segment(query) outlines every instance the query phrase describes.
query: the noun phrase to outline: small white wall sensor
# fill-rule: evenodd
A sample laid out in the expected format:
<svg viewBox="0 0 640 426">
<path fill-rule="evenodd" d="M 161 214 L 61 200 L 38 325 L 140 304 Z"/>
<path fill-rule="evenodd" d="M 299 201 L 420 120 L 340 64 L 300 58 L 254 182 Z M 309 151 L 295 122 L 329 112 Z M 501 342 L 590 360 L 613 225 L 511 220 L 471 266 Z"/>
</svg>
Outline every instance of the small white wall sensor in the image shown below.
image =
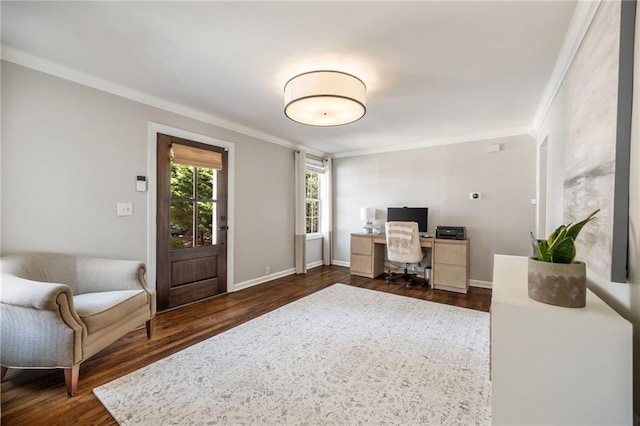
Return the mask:
<svg viewBox="0 0 640 426">
<path fill-rule="evenodd" d="M 486 152 L 489 153 L 497 153 L 501 151 L 501 146 L 502 145 L 498 144 L 487 145 Z"/>
<path fill-rule="evenodd" d="M 481 193 L 477 192 L 471 192 L 469 195 L 469 199 L 472 200 L 477 200 L 481 199 Z"/>
<path fill-rule="evenodd" d="M 146 177 L 144 176 L 137 176 L 136 185 L 136 190 L 139 192 L 145 192 L 147 189 L 146 181 Z"/>
</svg>

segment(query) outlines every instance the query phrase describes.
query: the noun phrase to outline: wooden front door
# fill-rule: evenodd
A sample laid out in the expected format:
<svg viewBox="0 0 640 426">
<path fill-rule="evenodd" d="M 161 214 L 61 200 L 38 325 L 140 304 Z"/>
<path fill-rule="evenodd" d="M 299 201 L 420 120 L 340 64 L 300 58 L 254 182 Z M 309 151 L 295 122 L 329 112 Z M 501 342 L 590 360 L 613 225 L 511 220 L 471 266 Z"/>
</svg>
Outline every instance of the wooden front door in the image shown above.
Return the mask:
<svg viewBox="0 0 640 426">
<path fill-rule="evenodd" d="M 164 310 L 226 292 L 227 284 L 227 151 L 223 148 L 200 143 L 158 133 L 157 151 L 157 310 Z"/>
</svg>

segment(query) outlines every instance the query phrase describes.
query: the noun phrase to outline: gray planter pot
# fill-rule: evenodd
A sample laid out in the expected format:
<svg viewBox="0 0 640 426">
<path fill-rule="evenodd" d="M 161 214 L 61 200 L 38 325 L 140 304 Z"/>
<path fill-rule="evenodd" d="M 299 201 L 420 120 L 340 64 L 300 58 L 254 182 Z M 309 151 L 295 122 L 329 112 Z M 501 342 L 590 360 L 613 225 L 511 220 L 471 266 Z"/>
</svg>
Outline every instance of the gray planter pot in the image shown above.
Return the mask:
<svg viewBox="0 0 640 426">
<path fill-rule="evenodd" d="M 531 299 L 547 304 L 564 307 L 578 308 L 586 306 L 586 265 L 582 262 L 577 262 L 570 264 L 564 264 L 544 262 L 529 258 L 528 269 L 528 294 Z"/>
</svg>

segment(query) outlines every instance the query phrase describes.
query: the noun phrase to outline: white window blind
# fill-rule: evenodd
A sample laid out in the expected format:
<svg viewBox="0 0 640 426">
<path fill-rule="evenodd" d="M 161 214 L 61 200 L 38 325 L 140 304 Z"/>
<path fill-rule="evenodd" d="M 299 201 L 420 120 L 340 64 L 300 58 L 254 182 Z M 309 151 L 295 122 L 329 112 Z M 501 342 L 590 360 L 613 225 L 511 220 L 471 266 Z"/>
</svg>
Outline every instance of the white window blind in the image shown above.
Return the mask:
<svg viewBox="0 0 640 426">
<path fill-rule="evenodd" d="M 306 160 L 305 169 L 311 171 L 318 173 L 324 173 L 324 169 L 323 160 L 314 158 L 307 155 Z"/>
</svg>

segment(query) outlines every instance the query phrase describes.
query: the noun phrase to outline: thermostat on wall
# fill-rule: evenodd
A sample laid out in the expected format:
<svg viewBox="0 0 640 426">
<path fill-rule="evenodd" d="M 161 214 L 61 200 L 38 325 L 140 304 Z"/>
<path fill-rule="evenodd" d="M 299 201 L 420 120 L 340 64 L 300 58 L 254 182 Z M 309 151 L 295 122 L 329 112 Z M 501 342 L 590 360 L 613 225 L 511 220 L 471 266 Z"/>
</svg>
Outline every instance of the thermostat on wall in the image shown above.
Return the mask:
<svg viewBox="0 0 640 426">
<path fill-rule="evenodd" d="M 147 188 L 146 185 L 146 177 L 144 176 L 137 176 L 136 185 L 136 190 L 139 192 L 145 192 Z"/>
</svg>

